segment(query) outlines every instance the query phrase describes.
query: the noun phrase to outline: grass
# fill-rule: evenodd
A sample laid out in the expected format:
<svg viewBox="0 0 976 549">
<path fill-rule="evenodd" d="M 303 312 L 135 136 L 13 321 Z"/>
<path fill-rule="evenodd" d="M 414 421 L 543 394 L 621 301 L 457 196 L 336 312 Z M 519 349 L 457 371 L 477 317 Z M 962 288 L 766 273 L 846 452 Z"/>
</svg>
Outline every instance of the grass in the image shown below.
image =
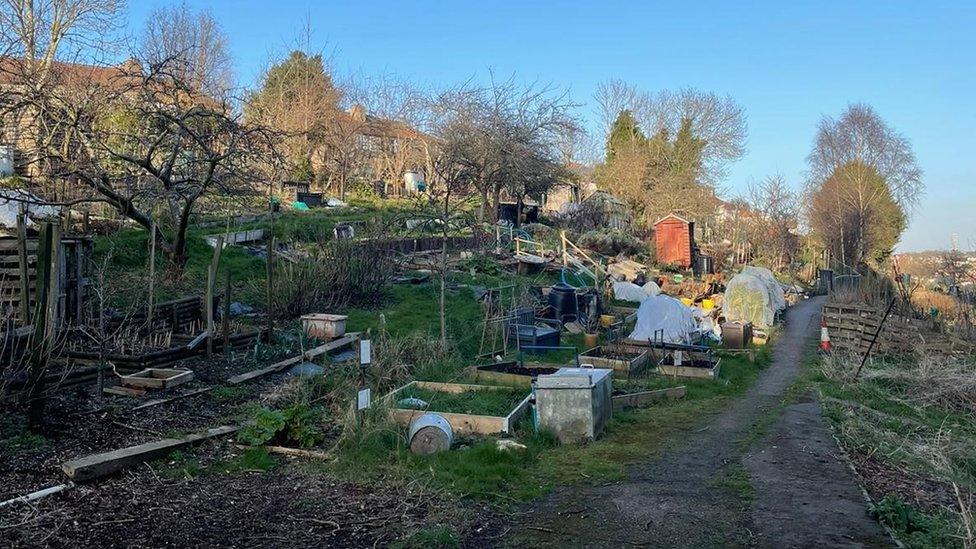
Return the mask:
<svg viewBox="0 0 976 549">
<path fill-rule="evenodd" d="M 715 489 L 719 490 L 729 496 L 740 500 L 747 503 L 752 501 L 756 497 L 756 492 L 750 481 L 749 474 L 745 467 L 738 463 L 728 465 L 716 473 L 710 482 L 710 486 Z"/>
<path fill-rule="evenodd" d="M 426 411 L 470 414 L 492 416 L 507 416 L 526 396 L 525 391 L 507 390 L 471 390 L 458 393 L 448 393 L 412 386 L 397 395 L 398 400 L 411 398 L 421 400 L 427 403 Z"/>
<path fill-rule="evenodd" d="M 9 413 L 0 418 L 0 456 L 11 455 L 28 452 L 33 452 L 47 447 L 50 441 L 43 436 L 32 432 L 29 428 L 26 418 L 18 414 Z"/>
<path fill-rule="evenodd" d="M 265 449 L 259 447 L 246 449 L 242 454 L 229 458 L 220 460 L 208 465 L 204 465 L 195 454 L 176 450 L 163 459 L 154 462 L 153 468 L 160 476 L 172 480 L 192 479 L 207 475 L 228 474 L 243 472 L 266 472 L 275 469 L 279 463 Z"/>
</svg>

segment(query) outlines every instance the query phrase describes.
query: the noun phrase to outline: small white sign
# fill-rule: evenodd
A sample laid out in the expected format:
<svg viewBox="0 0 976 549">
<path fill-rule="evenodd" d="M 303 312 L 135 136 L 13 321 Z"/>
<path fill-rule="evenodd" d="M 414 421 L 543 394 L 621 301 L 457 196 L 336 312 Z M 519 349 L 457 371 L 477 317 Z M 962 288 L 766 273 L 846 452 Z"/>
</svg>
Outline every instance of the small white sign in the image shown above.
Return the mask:
<svg viewBox="0 0 976 549">
<path fill-rule="evenodd" d="M 358 391 L 357 399 L 357 410 L 361 411 L 369 408 L 371 401 L 371 392 L 369 388 Z"/>
<path fill-rule="evenodd" d="M 674 365 L 677 366 L 681 366 L 683 363 L 683 351 L 677 349 L 674 353 Z"/>
<path fill-rule="evenodd" d="M 360 364 L 364 366 L 371 364 L 371 340 L 360 340 Z"/>
</svg>

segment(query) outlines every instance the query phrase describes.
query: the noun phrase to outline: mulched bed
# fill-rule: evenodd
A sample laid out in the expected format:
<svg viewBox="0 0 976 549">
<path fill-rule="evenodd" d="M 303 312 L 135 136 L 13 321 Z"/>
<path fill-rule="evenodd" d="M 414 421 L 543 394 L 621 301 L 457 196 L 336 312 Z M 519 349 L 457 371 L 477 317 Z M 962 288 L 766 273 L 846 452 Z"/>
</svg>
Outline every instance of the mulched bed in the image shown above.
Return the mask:
<svg viewBox="0 0 976 549">
<path fill-rule="evenodd" d="M 77 457 L 143 443 L 171 436 L 175 433 L 186 433 L 217 426 L 240 405 L 274 386 L 276 382 L 270 378 L 263 378 L 236 390 L 228 398 L 216 398 L 213 393 L 205 393 L 158 406 L 135 411 L 130 409 L 147 400 L 170 397 L 208 386 L 216 386 L 234 373 L 246 371 L 261 366 L 251 359 L 239 360 L 229 363 L 219 357 L 212 360 L 198 359 L 185 364 L 194 371 L 195 381 L 170 390 L 147 392 L 146 396 L 137 398 L 106 395 L 100 399 L 94 385 L 64 390 L 49 400 L 46 415 L 45 442 L 37 448 L 16 452 L 6 452 L 0 446 L 0 500 L 18 496 L 66 480 L 59 467 L 63 462 Z"/>
<path fill-rule="evenodd" d="M 317 547 L 358 547 L 383 546 L 438 517 L 438 510 L 450 506 L 433 495 L 401 487 L 372 487 L 343 483 L 321 476 L 294 471 L 203 476 L 190 481 L 171 481 L 157 478 L 146 466 L 141 469 L 95 485 L 84 485 L 38 502 L 35 510 L 20 506 L 17 512 L 0 516 L 0 545 L 15 547 L 38 546 L 63 547 L 248 547 L 294 547 L 310 544 Z M 478 523 L 472 523 L 472 532 L 476 532 Z"/>
<path fill-rule="evenodd" d="M 419 528 L 442 523 L 450 525 L 462 534 L 465 546 L 491 546 L 498 537 L 497 516 L 485 507 L 443 499 L 417 484 L 370 486 L 338 481 L 329 475 L 327 465 L 309 470 L 301 459 L 276 456 L 280 466 L 271 472 L 220 473 L 210 470 L 191 480 L 171 480 L 174 475 L 163 475 L 166 460 L 127 470 L 118 475 L 86 483 L 29 505 L 19 504 L 0 510 L 0 547 L 186 547 L 293 547 L 306 545 L 338 547 L 383 546 Z M 0 501 L 66 482 L 60 467 L 64 461 L 97 452 L 112 450 L 223 424 L 245 403 L 271 399 L 287 378 L 282 373 L 266 376 L 218 393 L 210 392 L 135 412 L 131 408 L 149 399 L 170 397 L 207 386 L 220 387 L 228 376 L 267 365 L 248 358 L 229 363 L 218 357 L 210 361 L 200 358 L 184 365 L 194 370 L 195 381 L 168 391 L 152 392 L 141 398 L 110 396 L 100 399 L 93 386 L 65 391 L 48 401 L 46 442 L 36 448 L 5 452 L 0 445 Z M 190 452 L 203 467 L 240 453 L 227 439 L 204 443 Z"/>
</svg>

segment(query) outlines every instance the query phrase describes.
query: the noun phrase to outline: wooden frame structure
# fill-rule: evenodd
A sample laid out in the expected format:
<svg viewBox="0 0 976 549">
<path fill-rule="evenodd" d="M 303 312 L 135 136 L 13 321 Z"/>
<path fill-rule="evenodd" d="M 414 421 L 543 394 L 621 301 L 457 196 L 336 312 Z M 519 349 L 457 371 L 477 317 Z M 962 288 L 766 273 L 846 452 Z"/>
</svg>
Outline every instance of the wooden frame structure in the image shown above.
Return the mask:
<svg viewBox="0 0 976 549">
<path fill-rule="evenodd" d="M 433 412 L 443 417 L 450 423 L 455 435 L 463 436 L 473 434 L 489 435 L 500 433 L 512 434 L 517 421 L 526 413 L 532 395 L 528 395 L 505 417 L 445 412 Z M 428 412 L 428 410 L 423 410 L 400 408 L 395 407 L 395 396 L 411 387 L 415 387 L 435 391 L 455 394 L 470 391 L 515 391 L 512 387 L 417 381 L 412 381 L 388 394 L 384 398 L 391 406 L 391 416 L 396 423 L 402 426 L 409 426 L 414 419 Z"/>
</svg>

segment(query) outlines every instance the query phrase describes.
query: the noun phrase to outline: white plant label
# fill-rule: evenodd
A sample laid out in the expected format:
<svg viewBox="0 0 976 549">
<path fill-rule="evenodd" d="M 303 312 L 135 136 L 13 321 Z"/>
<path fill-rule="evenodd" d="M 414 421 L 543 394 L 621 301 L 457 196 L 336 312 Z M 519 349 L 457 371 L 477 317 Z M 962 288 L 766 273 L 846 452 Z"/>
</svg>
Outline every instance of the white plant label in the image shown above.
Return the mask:
<svg viewBox="0 0 976 549">
<path fill-rule="evenodd" d="M 358 391 L 357 400 L 357 410 L 361 411 L 369 408 L 371 401 L 371 390 L 368 388 Z"/>
</svg>

